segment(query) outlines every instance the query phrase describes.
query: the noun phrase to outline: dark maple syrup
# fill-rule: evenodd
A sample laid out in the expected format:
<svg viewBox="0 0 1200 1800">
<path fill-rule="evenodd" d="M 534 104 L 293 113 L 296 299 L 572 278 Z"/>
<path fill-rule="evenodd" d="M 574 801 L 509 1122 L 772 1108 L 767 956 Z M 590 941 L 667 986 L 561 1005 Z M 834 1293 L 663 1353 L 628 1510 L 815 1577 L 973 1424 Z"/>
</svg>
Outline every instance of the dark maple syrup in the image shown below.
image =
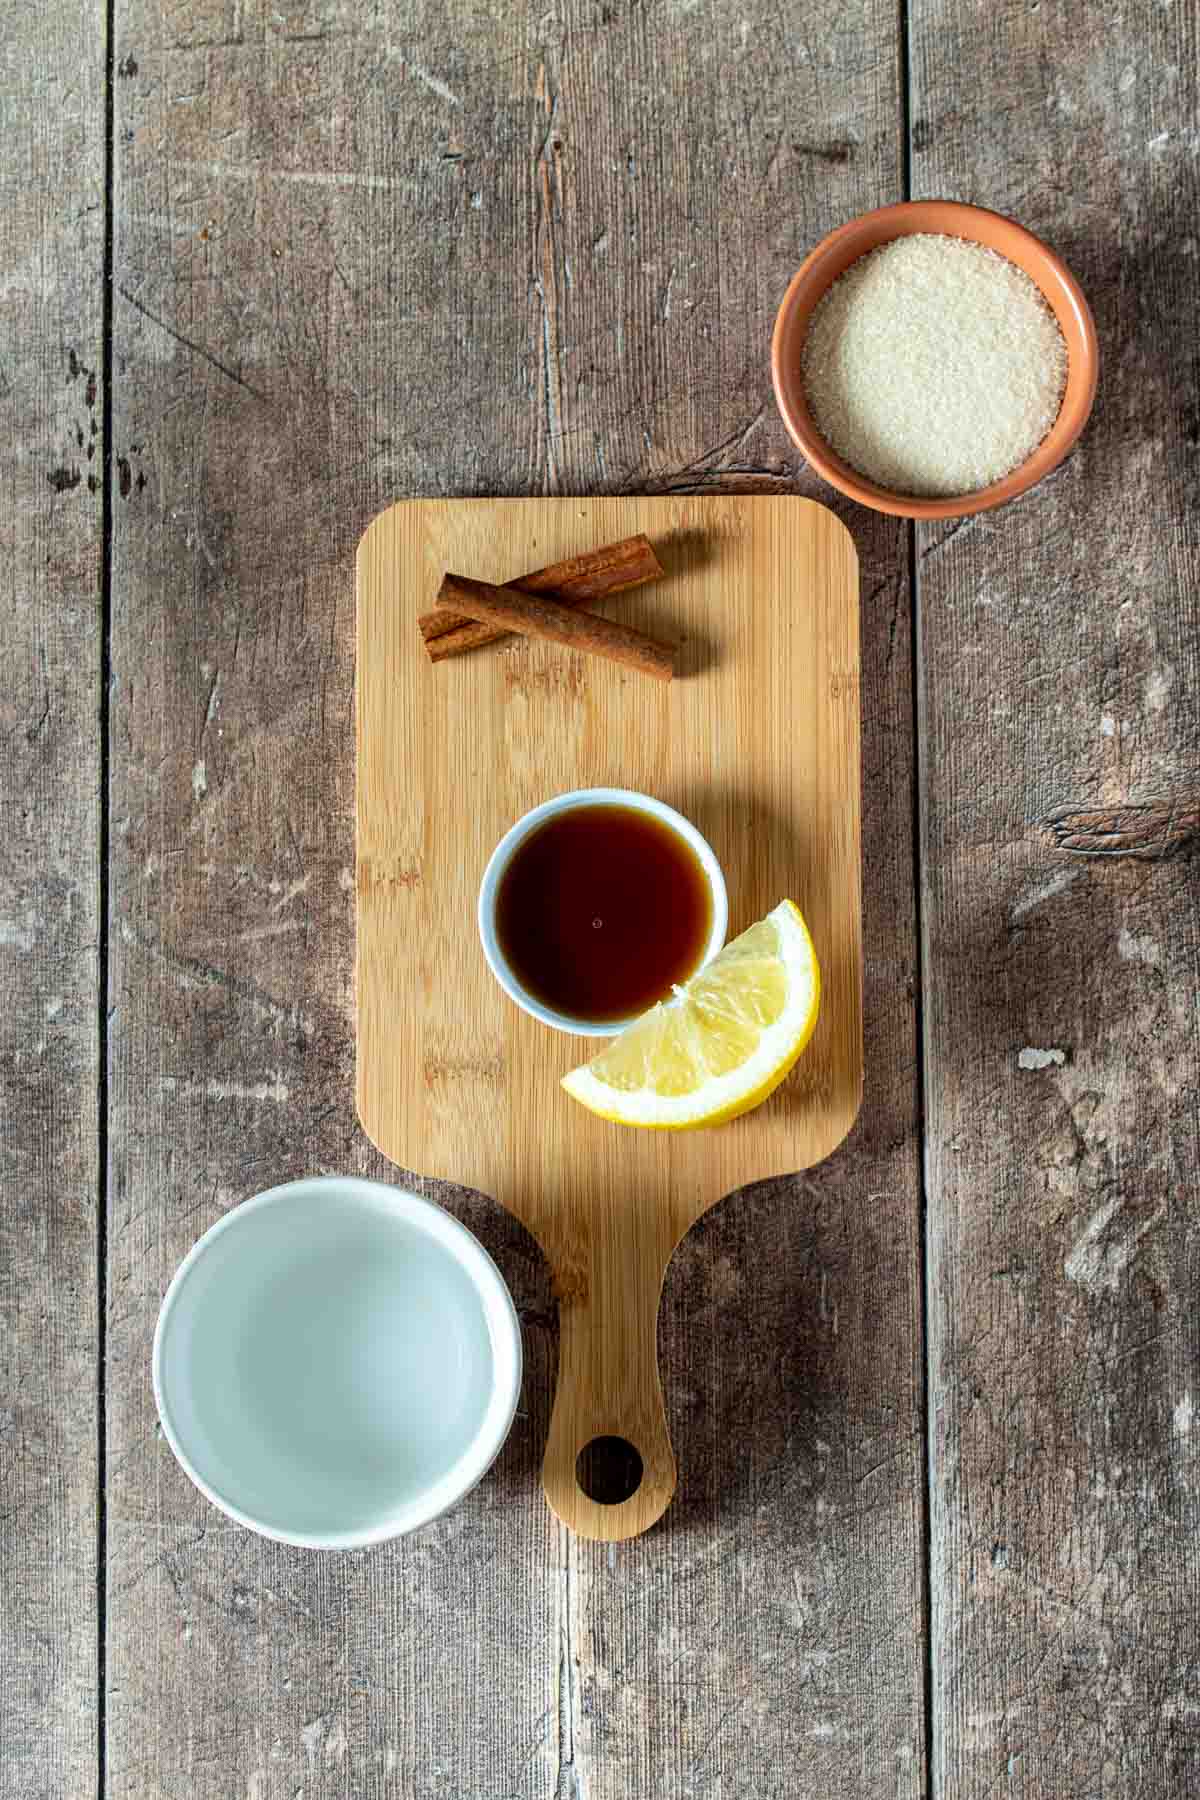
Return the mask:
<svg viewBox="0 0 1200 1800">
<path fill-rule="evenodd" d="M 578 1020 L 611 1024 L 640 1014 L 693 974 L 701 962 L 713 926 L 709 880 L 695 851 L 671 827 L 646 812 L 618 804 L 596 804 L 553 815 L 519 844 L 499 884 L 495 916 L 499 946 L 519 983 L 544 1006 Z"/>
</svg>

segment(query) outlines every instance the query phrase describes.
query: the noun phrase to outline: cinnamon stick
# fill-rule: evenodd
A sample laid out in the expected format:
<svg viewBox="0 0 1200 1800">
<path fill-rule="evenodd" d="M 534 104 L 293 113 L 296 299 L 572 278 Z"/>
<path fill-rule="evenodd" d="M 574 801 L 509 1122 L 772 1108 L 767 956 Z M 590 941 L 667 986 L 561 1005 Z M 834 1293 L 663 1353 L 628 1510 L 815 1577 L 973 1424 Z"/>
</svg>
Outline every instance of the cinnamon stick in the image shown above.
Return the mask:
<svg viewBox="0 0 1200 1800">
<path fill-rule="evenodd" d="M 663 576 L 663 569 L 647 536 L 638 534 L 619 542 L 570 558 L 522 576 L 508 585 L 526 594 L 544 594 L 564 606 L 577 607 L 591 600 L 609 597 Z M 417 620 L 431 660 L 436 662 L 507 636 L 506 630 L 439 610 L 424 614 Z"/>
<path fill-rule="evenodd" d="M 573 649 L 598 655 L 667 682 L 673 675 L 673 648 L 630 628 L 596 614 L 572 610 L 541 595 L 530 595 L 513 586 L 498 586 L 447 573 L 442 583 L 436 601 L 437 610 L 463 615 L 499 629 L 547 639 Z"/>
</svg>

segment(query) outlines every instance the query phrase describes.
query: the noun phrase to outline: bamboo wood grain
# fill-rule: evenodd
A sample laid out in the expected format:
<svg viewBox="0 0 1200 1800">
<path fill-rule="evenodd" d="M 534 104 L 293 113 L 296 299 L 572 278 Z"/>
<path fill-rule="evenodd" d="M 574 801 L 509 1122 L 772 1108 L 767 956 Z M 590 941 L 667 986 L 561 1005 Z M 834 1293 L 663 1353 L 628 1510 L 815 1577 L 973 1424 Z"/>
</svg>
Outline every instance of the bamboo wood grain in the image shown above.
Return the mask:
<svg viewBox="0 0 1200 1800">
<path fill-rule="evenodd" d="M 854 1122 L 862 1089 L 857 558 L 847 531 L 825 508 L 794 496 L 654 499 L 411 501 L 392 506 L 367 529 L 357 554 L 357 977 L 359 1118 L 377 1146 L 402 1166 L 480 1187 L 517 1215 L 537 1237 L 551 1264 L 561 1315 L 561 1368 L 542 1477 L 551 1506 L 577 1533 L 611 1541 L 643 1532 L 668 1506 L 676 1479 L 656 1363 L 656 1317 L 663 1276 L 674 1246 L 706 1208 L 749 1180 L 810 1166 L 830 1154 Z M 676 1135 L 622 1131 L 582 1111 L 561 1092 L 559 1078 L 588 1048 L 538 1025 L 511 1005 L 489 975 L 475 932 L 475 897 L 486 858 L 505 828 L 530 805 L 566 788 L 604 783 L 642 788 L 681 808 L 714 844 L 730 885 L 732 935 L 788 894 L 805 910 L 823 966 L 825 999 L 817 1034 L 796 1072 L 761 1110 L 714 1132 Z M 666 685 L 528 638 L 431 670 L 415 621 L 446 566 L 497 580 L 529 564 L 531 546 L 560 558 L 637 531 L 649 534 L 666 567 L 666 581 L 629 596 L 630 623 L 677 640 L 682 680 Z M 625 1437 L 643 1456 L 643 1481 L 629 1500 L 606 1507 L 585 1496 L 575 1477 L 578 1452 L 598 1435 Z"/>
</svg>

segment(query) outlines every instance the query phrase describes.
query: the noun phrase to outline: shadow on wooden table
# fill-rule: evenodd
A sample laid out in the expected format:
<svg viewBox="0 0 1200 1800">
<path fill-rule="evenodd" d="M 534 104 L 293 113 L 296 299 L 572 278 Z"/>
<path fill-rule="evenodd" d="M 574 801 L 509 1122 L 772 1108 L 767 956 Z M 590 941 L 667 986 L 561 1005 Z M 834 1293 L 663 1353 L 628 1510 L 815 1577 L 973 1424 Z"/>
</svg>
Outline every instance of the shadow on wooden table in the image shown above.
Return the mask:
<svg viewBox="0 0 1200 1800">
<path fill-rule="evenodd" d="M 660 1529 L 691 1532 L 737 1523 L 758 1533 L 790 1532 L 795 1543 L 827 1540 L 826 1515 L 853 1516 L 911 1504 L 919 1441 L 913 1379 L 918 1332 L 913 1202 L 904 1192 L 872 1191 L 855 1132 L 844 1149 L 815 1171 L 753 1185 L 722 1203 L 692 1227 L 668 1271 L 660 1322 L 660 1358 L 679 1470 L 677 1498 Z"/>
<path fill-rule="evenodd" d="M 668 1268 L 659 1323 L 660 1365 L 679 1482 L 673 1505 L 642 1541 L 650 1551 L 663 1534 L 702 1535 L 735 1525 L 815 1544 L 826 1539 L 835 1517 L 843 1534 L 853 1533 L 849 1519 L 915 1495 L 912 1374 L 914 1352 L 909 1204 L 903 1193 L 869 1191 L 859 1126 L 843 1149 L 818 1170 L 755 1184 L 722 1201 L 688 1232 Z M 516 1220 L 483 1196 L 429 1182 L 427 1190 L 473 1230 L 502 1270 L 521 1318 L 526 1368 L 514 1428 L 485 1481 L 481 1498 L 500 1504 L 542 1503 L 541 1471 L 557 1374 L 558 1321 L 548 1271 L 534 1240 Z"/>
<path fill-rule="evenodd" d="M 1156 489 L 1163 480 L 1177 482 L 1180 500 L 1187 504 L 1188 465 L 1200 442 L 1200 402 L 1188 365 L 1194 366 L 1195 221 L 1191 211 L 1180 206 L 1175 217 L 1157 222 L 1153 244 L 1123 248 L 1114 238 L 1098 233 L 1047 232 L 1048 237 L 1080 283 L 1093 311 L 1100 350 L 1100 369 L 1095 409 L 1067 466 L 1078 459 L 1088 473 L 1087 510 L 1094 519 L 1108 520 L 1117 496 L 1126 494 L 1131 483 Z"/>
</svg>

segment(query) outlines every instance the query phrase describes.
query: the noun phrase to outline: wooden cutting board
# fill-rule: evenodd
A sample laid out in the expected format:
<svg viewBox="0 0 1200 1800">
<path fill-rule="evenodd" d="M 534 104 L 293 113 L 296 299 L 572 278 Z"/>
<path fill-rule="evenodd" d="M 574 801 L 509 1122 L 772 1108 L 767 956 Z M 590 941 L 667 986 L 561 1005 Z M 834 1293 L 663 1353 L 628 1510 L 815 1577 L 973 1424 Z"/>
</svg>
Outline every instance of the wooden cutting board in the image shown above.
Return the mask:
<svg viewBox="0 0 1200 1800">
<path fill-rule="evenodd" d="M 535 1234 L 551 1265 L 561 1313 L 560 1369 L 542 1477 L 551 1507 L 577 1533 L 613 1541 L 644 1531 L 668 1506 L 677 1479 L 657 1371 L 656 1322 L 663 1275 L 677 1241 L 707 1208 L 748 1181 L 817 1164 L 845 1138 L 858 1110 L 862 1090 L 858 561 L 848 532 L 826 508 L 797 496 L 404 501 L 377 517 L 362 538 L 357 555 L 357 1106 L 364 1129 L 386 1155 L 407 1169 L 477 1187 L 511 1210 Z M 517 816 L 558 791 L 596 785 L 624 786 L 657 795 L 692 819 L 715 848 L 729 884 L 731 937 L 789 896 L 807 916 L 824 975 L 820 1024 L 796 1070 L 762 1109 L 713 1131 L 673 1134 L 626 1130 L 595 1118 L 564 1095 L 558 1079 L 594 1047 L 541 1026 L 509 1002 L 489 973 L 476 935 L 475 897 L 490 850 Z M 433 667 L 416 628 L 446 570 L 497 582 L 640 531 L 652 538 L 667 578 L 605 603 L 601 610 L 680 646 L 677 679 L 666 685 L 561 647 L 514 638 Z M 578 1453 L 597 1436 L 625 1439 L 642 1457 L 641 1485 L 616 1506 L 587 1497 L 577 1480 Z"/>
</svg>

